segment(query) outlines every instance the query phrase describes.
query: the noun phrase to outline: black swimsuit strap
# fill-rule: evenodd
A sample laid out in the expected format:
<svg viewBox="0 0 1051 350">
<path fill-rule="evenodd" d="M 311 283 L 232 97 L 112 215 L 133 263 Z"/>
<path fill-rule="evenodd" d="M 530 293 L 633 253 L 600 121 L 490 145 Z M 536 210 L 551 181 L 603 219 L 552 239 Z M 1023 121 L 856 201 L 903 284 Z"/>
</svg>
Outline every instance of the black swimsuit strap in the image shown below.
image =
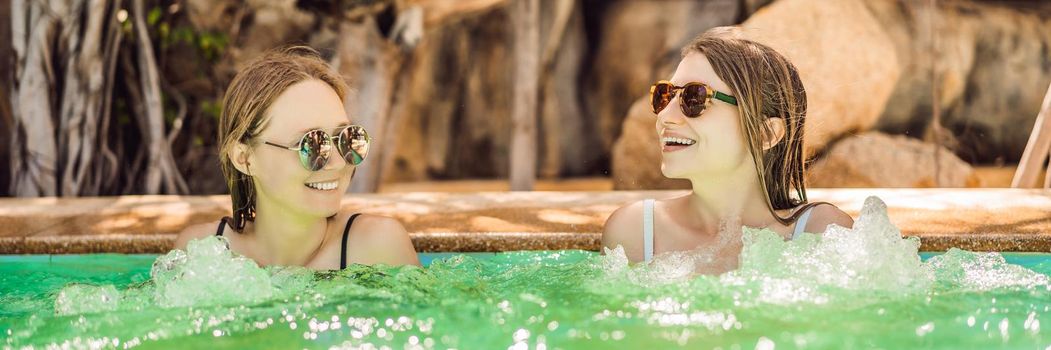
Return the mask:
<svg viewBox="0 0 1051 350">
<path fill-rule="evenodd" d="M 229 217 L 223 217 L 220 221 L 217 230 L 216 236 L 223 236 L 223 233 L 228 222 L 231 218 Z"/>
<path fill-rule="evenodd" d="M 341 270 L 346 268 L 346 255 L 347 239 L 349 234 L 349 230 L 353 222 L 357 217 L 361 215 L 360 213 L 356 213 L 351 216 L 348 220 L 343 233 L 342 238 L 341 244 L 340 267 Z M 220 221 L 217 230 L 216 236 L 222 236 L 226 226 L 231 218 L 229 217 L 223 217 Z"/>
<path fill-rule="evenodd" d="M 350 228 L 353 222 L 361 213 L 357 213 L 350 216 L 345 227 L 342 237 L 341 247 L 340 264 L 340 270 L 346 269 L 346 256 L 347 240 Z"/>
</svg>

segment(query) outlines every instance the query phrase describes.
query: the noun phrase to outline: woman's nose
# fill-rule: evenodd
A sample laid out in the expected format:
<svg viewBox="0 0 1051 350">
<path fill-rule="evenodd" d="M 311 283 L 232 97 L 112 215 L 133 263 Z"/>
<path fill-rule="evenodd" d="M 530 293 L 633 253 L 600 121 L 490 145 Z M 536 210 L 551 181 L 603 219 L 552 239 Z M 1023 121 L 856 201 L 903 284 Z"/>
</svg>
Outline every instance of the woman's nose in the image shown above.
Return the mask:
<svg viewBox="0 0 1051 350">
<path fill-rule="evenodd" d="M 657 114 L 658 124 L 666 126 L 671 125 L 680 125 L 686 122 L 686 116 L 684 115 L 679 107 L 679 97 L 676 96 Z"/>
<path fill-rule="evenodd" d="M 327 152 L 329 160 L 324 168 L 330 170 L 337 170 L 341 169 L 347 165 L 347 162 L 334 146 L 330 146 L 326 149 L 322 149 L 323 152 Z"/>
</svg>

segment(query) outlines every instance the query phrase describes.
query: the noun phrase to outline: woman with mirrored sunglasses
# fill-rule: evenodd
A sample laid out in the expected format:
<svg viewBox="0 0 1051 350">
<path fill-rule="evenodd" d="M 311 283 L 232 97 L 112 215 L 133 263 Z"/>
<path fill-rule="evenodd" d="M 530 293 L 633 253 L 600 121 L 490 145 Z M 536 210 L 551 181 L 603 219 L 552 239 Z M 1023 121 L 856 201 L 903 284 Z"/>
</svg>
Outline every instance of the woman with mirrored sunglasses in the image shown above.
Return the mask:
<svg viewBox="0 0 1051 350">
<path fill-rule="evenodd" d="M 294 47 L 267 54 L 248 65 L 236 75 L 227 90 L 219 123 L 219 159 L 231 193 L 233 215 L 215 223 L 190 226 L 177 237 L 176 248 L 184 249 L 189 240 L 215 235 L 227 240 L 231 250 L 252 259 L 261 265 L 303 266 L 319 270 L 343 269 L 350 264 L 420 265 L 415 250 L 403 226 L 392 218 L 341 210 L 341 201 L 357 166 L 366 160 L 372 140 L 362 126 L 352 124 L 343 108 L 349 90 L 342 78 L 310 48 Z"/>
<path fill-rule="evenodd" d="M 832 224 L 850 228 L 854 223 L 850 216 L 829 203 L 807 203 L 804 176 L 803 134 L 806 110 L 806 94 L 797 70 L 786 58 L 767 46 L 741 37 L 735 28 L 715 28 L 699 36 L 683 49 L 682 59 L 670 80 L 659 81 L 650 88 L 650 98 L 661 155 L 661 171 L 665 177 L 690 180 L 692 189 L 688 194 L 670 199 L 641 201 L 619 208 L 607 219 L 602 240 L 608 254 L 625 254 L 630 261 L 650 261 L 662 253 L 687 251 L 696 263 L 696 272 L 716 274 L 735 269 L 743 248 L 742 226 L 767 229 L 789 241 L 805 232 L 822 233 Z"/>
</svg>

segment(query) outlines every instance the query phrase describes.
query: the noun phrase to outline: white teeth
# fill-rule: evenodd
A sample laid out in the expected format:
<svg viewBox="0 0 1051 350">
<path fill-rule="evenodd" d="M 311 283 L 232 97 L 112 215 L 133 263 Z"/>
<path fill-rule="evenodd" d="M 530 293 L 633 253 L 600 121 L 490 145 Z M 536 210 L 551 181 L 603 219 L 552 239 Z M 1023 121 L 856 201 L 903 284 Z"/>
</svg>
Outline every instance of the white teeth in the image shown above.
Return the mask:
<svg viewBox="0 0 1051 350">
<path fill-rule="evenodd" d="M 315 183 L 309 183 L 305 185 L 307 186 L 314 189 L 323 190 L 331 190 L 335 189 L 338 185 L 338 182 L 333 181 L 335 182 Z"/>
<path fill-rule="evenodd" d="M 680 145 L 684 145 L 688 146 L 697 143 L 694 140 L 685 138 L 669 137 L 662 137 L 661 142 L 666 145 L 672 143 Z"/>
</svg>

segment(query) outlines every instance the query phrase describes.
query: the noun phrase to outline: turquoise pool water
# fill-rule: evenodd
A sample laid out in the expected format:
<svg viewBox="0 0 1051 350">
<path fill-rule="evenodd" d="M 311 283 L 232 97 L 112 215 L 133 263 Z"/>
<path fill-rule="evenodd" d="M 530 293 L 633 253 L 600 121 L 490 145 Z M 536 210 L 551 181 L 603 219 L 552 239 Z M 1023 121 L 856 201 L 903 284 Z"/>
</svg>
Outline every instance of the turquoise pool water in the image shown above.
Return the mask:
<svg viewBox="0 0 1051 350">
<path fill-rule="evenodd" d="M 513 348 L 656 348 L 676 346 L 738 348 L 891 348 L 914 347 L 951 348 L 1043 348 L 1051 344 L 1047 331 L 1051 294 L 1045 286 L 1012 286 L 983 289 L 948 285 L 904 293 L 829 288 L 823 300 L 782 301 L 762 300 L 760 284 L 720 285 L 719 279 L 705 276 L 654 285 L 638 284 L 625 275 L 610 276 L 594 252 L 563 251 L 490 254 L 422 254 L 423 261 L 431 261 L 428 269 L 353 267 L 339 273 L 307 274 L 274 283 L 288 292 L 253 302 L 202 302 L 194 306 L 162 307 L 149 297 L 151 268 L 155 255 L 0 256 L 0 330 L 5 348 L 63 346 L 78 348 L 331 348 L 449 348 L 472 349 Z M 74 292 L 71 282 L 85 287 L 111 285 L 120 305 L 102 307 L 98 291 L 82 291 L 76 310 L 56 310 L 60 291 Z M 1046 275 L 1051 274 L 1051 254 L 1005 254 L 1006 262 Z"/>
<path fill-rule="evenodd" d="M 319 273 L 299 268 L 262 268 L 230 252 L 215 238 L 192 242 L 188 250 L 162 255 L 0 256 L 0 348 L 125 348 L 292 349 L 296 348 L 411 349 L 652 349 L 680 347 L 733 349 L 966 348 L 1047 349 L 1051 344 L 1051 254 L 997 254 L 952 250 L 943 254 L 918 254 L 916 239 L 904 239 L 878 210 L 861 216 L 852 231 L 840 228 L 786 242 L 769 231 L 745 230 L 739 269 L 715 277 L 691 273 L 704 256 L 690 252 L 662 255 L 649 264 L 629 264 L 621 252 L 554 251 L 487 254 L 422 254 L 426 268 L 353 265 L 344 271 Z"/>
</svg>

